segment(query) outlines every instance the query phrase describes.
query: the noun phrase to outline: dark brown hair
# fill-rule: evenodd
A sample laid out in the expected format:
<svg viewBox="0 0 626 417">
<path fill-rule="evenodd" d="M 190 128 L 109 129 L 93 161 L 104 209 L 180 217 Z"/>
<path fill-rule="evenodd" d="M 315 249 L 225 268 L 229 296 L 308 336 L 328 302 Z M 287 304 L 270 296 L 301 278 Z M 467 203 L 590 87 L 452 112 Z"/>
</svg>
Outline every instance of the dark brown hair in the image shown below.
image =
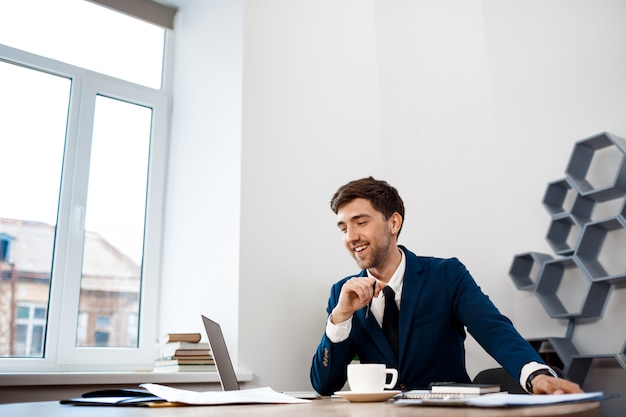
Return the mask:
<svg viewBox="0 0 626 417">
<path fill-rule="evenodd" d="M 395 212 L 399 213 L 404 220 L 405 211 L 403 201 L 396 189 L 385 181 L 381 180 L 377 180 L 370 176 L 370 177 L 360 179 L 352 181 L 340 187 L 331 199 L 330 204 L 332 210 L 336 215 L 342 206 L 357 198 L 367 199 L 377 211 L 381 212 L 386 219 L 390 218 Z"/>
</svg>

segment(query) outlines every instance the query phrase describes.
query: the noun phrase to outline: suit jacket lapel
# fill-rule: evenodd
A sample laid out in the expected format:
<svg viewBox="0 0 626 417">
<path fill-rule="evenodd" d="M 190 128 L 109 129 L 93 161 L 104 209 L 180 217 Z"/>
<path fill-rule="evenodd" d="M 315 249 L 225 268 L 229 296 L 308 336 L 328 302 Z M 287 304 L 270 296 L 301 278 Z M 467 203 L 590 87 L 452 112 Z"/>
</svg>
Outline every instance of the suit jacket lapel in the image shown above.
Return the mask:
<svg viewBox="0 0 626 417">
<path fill-rule="evenodd" d="M 403 279 L 403 283 L 400 312 L 399 325 L 399 356 L 403 358 L 403 353 L 407 347 L 406 345 L 417 305 L 417 301 L 419 297 L 419 293 L 424 285 L 424 280 L 421 276 L 423 271 L 423 267 L 417 256 L 402 246 L 400 246 L 406 257 L 406 267 Z"/>
<path fill-rule="evenodd" d="M 396 361 L 395 354 L 388 340 L 384 334 L 375 317 L 370 313 L 366 319 L 365 315 L 366 309 L 364 308 L 356 312 L 357 317 L 360 321 L 365 329 L 372 339 L 377 347 L 381 350 L 388 359 L 388 363 L 397 363 Z M 358 277 L 364 277 L 368 275 L 364 269 Z"/>
</svg>

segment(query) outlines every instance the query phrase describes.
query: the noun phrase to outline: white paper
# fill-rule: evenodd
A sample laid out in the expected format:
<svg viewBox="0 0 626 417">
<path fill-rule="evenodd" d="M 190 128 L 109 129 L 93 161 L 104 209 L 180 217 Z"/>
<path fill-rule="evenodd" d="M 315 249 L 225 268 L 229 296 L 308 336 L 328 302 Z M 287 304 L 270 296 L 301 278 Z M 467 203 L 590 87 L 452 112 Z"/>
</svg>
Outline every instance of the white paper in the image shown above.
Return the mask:
<svg viewBox="0 0 626 417">
<path fill-rule="evenodd" d="M 589 392 L 591 393 L 569 394 L 537 395 L 517 394 L 508 394 L 504 393 L 484 395 L 477 397 L 468 398 L 465 403 L 470 406 L 489 407 L 512 406 L 544 405 L 568 402 L 592 401 L 601 399 L 603 396 L 603 392 Z"/>
<path fill-rule="evenodd" d="M 201 392 L 174 388 L 158 384 L 147 383 L 140 385 L 153 394 L 170 402 L 176 402 L 194 405 L 246 404 L 257 404 L 261 403 L 274 404 L 281 403 L 290 404 L 309 403 L 310 400 L 296 398 L 285 394 L 279 393 L 268 387 L 250 389 L 226 391 L 209 391 Z"/>
<path fill-rule="evenodd" d="M 482 407 L 528 406 L 556 404 L 570 402 L 595 401 L 605 398 L 603 392 L 588 392 L 590 393 L 572 394 L 536 395 L 498 393 L 473 396 L 462 399 L 456 398 L 432 400 L 410 399 L 401 399 L 396 401 L 396 405 L 420 405 L 424 404 L 445 406 L 449 404 Z"/>
</svg>

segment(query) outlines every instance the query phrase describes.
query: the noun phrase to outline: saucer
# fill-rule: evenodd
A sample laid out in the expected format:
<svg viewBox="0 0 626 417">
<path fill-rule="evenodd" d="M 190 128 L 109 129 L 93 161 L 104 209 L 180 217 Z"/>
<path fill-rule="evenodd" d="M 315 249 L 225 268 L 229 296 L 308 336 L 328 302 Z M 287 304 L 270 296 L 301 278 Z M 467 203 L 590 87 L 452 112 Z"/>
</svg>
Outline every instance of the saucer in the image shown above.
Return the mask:
<svg viewBox="0 0 626 417">
<path fill-rule="evenodd" d="M 400 390 L 387 390 L 380 392 L 361 392 L 343 391 L 335 392 L 335 395 L 339 396 L 351 402 L 367 402 L 384 401 L 388 399 L 401 392 Z"/>
</svg>

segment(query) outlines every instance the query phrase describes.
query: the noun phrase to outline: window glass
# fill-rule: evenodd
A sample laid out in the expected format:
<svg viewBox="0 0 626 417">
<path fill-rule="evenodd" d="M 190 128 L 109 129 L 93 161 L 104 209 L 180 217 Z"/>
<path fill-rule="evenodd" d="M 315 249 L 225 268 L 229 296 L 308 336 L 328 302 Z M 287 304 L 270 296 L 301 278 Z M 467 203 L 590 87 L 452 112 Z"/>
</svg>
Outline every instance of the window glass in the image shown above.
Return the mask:
<svg viewBox="0 0 626 417">
<path fill-rule="evenodd" d="M 43 319 L 36 317 L 36 311 L 46 309 L 36 305 L 25 303 L 17 307 L 19 313 L 16 318 L 15 331 L 15 341 L 12 345 L 12 351 L 10 355 L 20 357 L 41 357 L 43 354 L 45 323 L 45 316 Z"/>
<path fill-rule="evenodd" d="M 24 306 L 18 306 L 17 309 L 16 318 L 19 319 L 28 319 L 29 317 L 29 308 Z"/>
<path fill-rule="evenodd" d="M 27 325 L 17 326 L 17 320 L 30 318 L 32 313 L 30 305 L 16 305 L 25 300 L 47 306 L 49 294 L 59 193 L 62 169 L 69 96 L 71 83 L 68 79 L 0 61 L 0 112 L 3 116 L 0 125 L 0 177 L 2 181 L 2 197 L 0 201 L 0 232 L 5 238 L 7 256 L 0 261 L 0 356 L 42 355 L 41 348 L 31 349 L 32 328 Z M 45 319 L 47 307 L 39 307 L 37 314 L 39 319 Z M 38 337 L 43 338 L 43 331 Z"/>
<path fill-rule="evenodd" d="M 80 314 L 94 315 L 94 328 L 86 330 L 86 341 L 77 340 L 77 346 L 104 346 L 127 347 L 136 345 L 138 329 L 136 322 L 134 328 L 127 328 L 130 316 L 138 316 L 141 284 L 141 263 L 142 257 L 148 163 L 152 112 L 149 108 L 102 96 L 97 96 L 95 111 L 85 224 L 84 252 L 81 283 Z M 111 321 L 115 333 L 97 336 L 99 327 L 109 326 Z M 93 321 L 87 318 L 87 326 Z M 135 335 L 129 339 L 128 334 Z"/>
<path fill-rule="evenodd" d="M 27 351 L 28 351 L 27 346 L 28 327 L 22 324 L 18 324 L 14 326 L 15 330 L 15 343 L 12 347 L 11 356 L 23 357 L 28 356 Z"/>
<path fill-rule="evenodd" d="M 19 49 L 153 88 L 160 88 L 161 84 L 165 31 L 157 26 L 83 0 L 21 0 L 17 1 L 0 1 L 0 43 Z"/>
<path fill-rule="evenodd" d="M 34 318 L 39 319 L 45 319 L 46 315 L 46 308 L 38 307 L 36 307 L 34 311 Z"/>
<path fill-rule="evenodd" d="M 41 357 L 43 353 L 44 332 L 45 328 L 43 325 L 32 325 L 32 337 L 30 343 L 30 351 L 28 356 Z"/>
</svg>

